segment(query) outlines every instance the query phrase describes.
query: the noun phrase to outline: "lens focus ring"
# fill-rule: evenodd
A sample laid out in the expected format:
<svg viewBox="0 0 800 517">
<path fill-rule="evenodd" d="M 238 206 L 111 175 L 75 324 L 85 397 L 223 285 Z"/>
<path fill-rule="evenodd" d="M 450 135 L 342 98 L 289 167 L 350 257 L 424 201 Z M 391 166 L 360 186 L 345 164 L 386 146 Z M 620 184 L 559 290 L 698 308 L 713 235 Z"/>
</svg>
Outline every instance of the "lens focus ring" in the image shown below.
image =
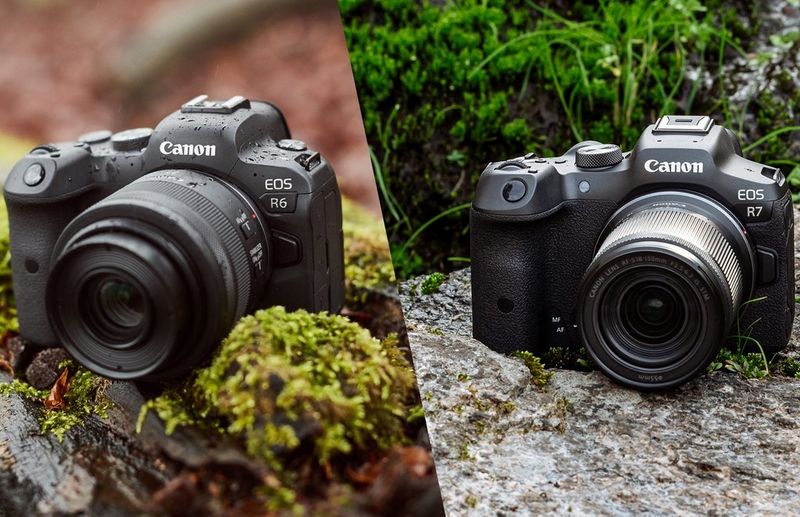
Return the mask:
<svg viewBox="0 0 800 517">
<path fill-rule="evenodd" d="M 672 207 L 655 207 L 634 214 L 623 221 L 609 233 L 598 250 L 597 257 L 607 251 L 630 242 L 645 240 L 669 242 L 690 250 L 710 265 L 717 266 L 711 268 L 715 273 L 722 272 L 721 282 L 728 287 L 731 310 L 735 310 L 741 302 L 744 287 L 741 266 L 733 248 L 723 234 L 711 221 L 699 214 Z"/>
<path fill-rule="evenodd" d="M 111 200 L 124 196 L 130 199 L 152 200 L 152 194 L 162 194 L 190 208 L 204 221 L 209 225 L 209 231 L 198 224 L 197 228 L 202 232 L 204 242 L 213 249 L 216 256 L 228 256 L 233 267 L 233 278 L 227 279 L 236 293 L 236 305 L 234 311 L 238 318 L 245 313 L 254 293 L 251 283 L 248 255 L 234 225 L 210 199 L 188 187 L 182 182 L 170 181 L 169 173 L 152 173 L 136 181 L 109 198 Z"/>
</svg>

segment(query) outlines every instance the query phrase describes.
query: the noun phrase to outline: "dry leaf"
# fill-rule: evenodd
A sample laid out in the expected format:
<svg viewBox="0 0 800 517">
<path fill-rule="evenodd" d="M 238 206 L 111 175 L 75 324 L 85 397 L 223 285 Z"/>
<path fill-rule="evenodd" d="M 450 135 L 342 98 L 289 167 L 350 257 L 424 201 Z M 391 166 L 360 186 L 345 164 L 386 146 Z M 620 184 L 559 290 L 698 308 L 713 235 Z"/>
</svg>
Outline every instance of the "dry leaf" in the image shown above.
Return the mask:
<svg viewBox="0 0 800 517">
<path fill-rule="evenodd" d="M 380 477 L 400 475 L 421 478 L 427 476 L 433 470 L 433 462 L 430 452 L 418 446 L 394 447 L 387 455 L 378 461 L 365 463 L 358 470 L 347 469 L 347 474 L 353 482 L 363 485 L 371 485 Z"/>
<path fill-rule="evenodd" d="M 68 370 L 66 367 L 53 386 L 50 393 L 44 402 L 45 408 L 49 410 L 57 410 L 63 408 L 65 404 L 64 397 L 68 389 L 69 383 Z"/>
</svg>

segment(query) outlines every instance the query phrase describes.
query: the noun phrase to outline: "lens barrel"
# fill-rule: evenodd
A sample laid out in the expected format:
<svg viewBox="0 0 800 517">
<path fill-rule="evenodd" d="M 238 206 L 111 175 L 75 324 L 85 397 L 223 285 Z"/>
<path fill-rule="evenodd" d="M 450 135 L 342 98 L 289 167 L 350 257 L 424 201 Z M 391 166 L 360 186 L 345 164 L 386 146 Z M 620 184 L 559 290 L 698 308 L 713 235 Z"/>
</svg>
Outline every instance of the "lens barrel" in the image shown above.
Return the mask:
<svg viewBox="0 0 800 517">
<path fill-rule="evenodd" d="M 719 351 L 742 303 L 751 291 L 754 261 L 752 248 L 740 223 L 728 210 L 713 200 L 693 193 L 663 192 L 637 198 L 616 212 L 606 227 L 595 255 L 581 283 L 578 316 L 581 336 L 591 356 L 604 372 L 620 383 L 641 389 L 666 389 L 683 383 L 702 372 Z"/>
<path fill-rule="evenodd" d="M 47 285 L 46 302 L 52 328 L 73 357 L 94 372 L 115 379 L 160 380 L 181 376 L 205 360 L 236 321 L 254 306 L 269 276 L 270 251 L 267 227 L 247 197 L 235 187 L 210 175 L 188 170 L 165 170 L 147 174 L 82 212 L 63 232 L 54 250 L 54 263 Z M 260 244 L 263 255 L 262 267 L 257 267 L 249 252 Z M 245 235 L 239 227 L 245 217 L 255 232 Z"/>
</svg>

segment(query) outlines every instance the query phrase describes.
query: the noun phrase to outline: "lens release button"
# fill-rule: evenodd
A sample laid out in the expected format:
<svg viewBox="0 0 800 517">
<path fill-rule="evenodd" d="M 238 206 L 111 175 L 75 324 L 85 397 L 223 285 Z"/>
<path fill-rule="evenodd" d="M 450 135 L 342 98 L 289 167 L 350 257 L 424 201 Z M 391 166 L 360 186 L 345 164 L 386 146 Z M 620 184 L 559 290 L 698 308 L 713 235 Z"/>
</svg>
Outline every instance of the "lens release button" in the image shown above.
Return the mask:
<svg viewBox="0 0 800 517">
<path fill-rule="evenodd" d="M 296 210 L 297 193 L 266 193 L 259 200 L 263 208 L 270 213 L 292 213 Z"/>
<path fill-rule="evenodd" d="M 275 264 L 279 267 L 285 267 L 299 262 L 301 258 L 301 247 L 298 241 L 292 235 L 277 231 L 272 232 L 273 249 Z"/>
<path fill-rule="evenodd" d="M 774 251 L 765 247 L 757 246 L 756 251 L 758 267 L 757 279 L 759 284 L 769 284 L 775 281 L 777 277 L 777 253 Z"/>
<path fill-rule="evenodd" d="M 514 203 L 520 201 L 525 196 L 527 189 L 525 183 L 517 179 L 512 179 L 503 185 L 502 194 L 504 199 L 508 202 Z"/>
<path fill-rule="evenodd" d="M 42 165 L 37 163 L 34 163 L 28 167 L 25 171 L 23 175 L 23 180 L 26 185 L 32 187 L 40 184 L 43 180 L 45 176 L 45 171 Z"/>
</svg>

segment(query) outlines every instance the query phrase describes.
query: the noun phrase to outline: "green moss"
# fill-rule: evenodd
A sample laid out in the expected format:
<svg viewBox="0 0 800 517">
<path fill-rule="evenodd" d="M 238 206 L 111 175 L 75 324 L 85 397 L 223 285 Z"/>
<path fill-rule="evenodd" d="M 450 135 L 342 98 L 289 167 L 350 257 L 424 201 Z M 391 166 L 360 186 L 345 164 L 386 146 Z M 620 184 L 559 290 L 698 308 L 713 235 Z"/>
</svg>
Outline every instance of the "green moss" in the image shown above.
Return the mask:
<svg viewBox="0 0 800 517">
<path fill-rule="evenodd" d="M 462 443 L 458 449 L 457 459 L 463 461 L 473 461 L 474 457 L 470 454 L 469 447 L 468 443 Z"/>
<path fill-rule="evenodd" d="M 50 392 L 46 390 L 40 390 L 19 379 L 13 379 L 7 383 L 0 383 L 0 394 L 7 396 L 12 394 L 16 394 L 33 401 L 42 402 Z"/>
<path fill-rule="evenodd" d="M 49 394 L 49 390 L 39 390 L 19 379 L 13 379 L 10 383 L 0 384 L 0 395 L 16 394 L 42 405 L 42 413 L 39 420 L 41 433 L 54 435 L 59 441 L 63 441 L 67 433 L 76 426 L 81 425 L 93 415 L 105 418 L 112 404 L 103 394 L 110 381 L 94 374 L 81 367 L 77 367 L 67 360 L 60 368 L 68 368 L 70 372 L 68 388 L 64 396 L 64 406 L 60 409 L 48 410 L 44 408 L 44 402 Z"/>
<path fill-rule="evenodd" d="M 438 272 L 434 272 L 426 277 L 423 281 L 421 285 L 420 289 L 423 295 L 429 295 L 438 292 L 442 284 L 447 278 L 445 274 Z"/>
<path fill-rule="evenodd" d="M 409 365 L 402 355 L 393 336 L 381 342 L 371 337 L 369 332 L 341 316 L 324 313 L 314 315 L 304 311 L 287 312 L 281 307 L 273 307 L 244 318 L 236 325 L 215 355 L 210 366 L 201 370 L 185 385 L 147 403 L 142 409 L 140 425 L 149 410 L 154 410 L 171 431 L 180 426 L 197 424 L 218 429 L 242 440 L 249 454 L 262 460 L 275 472 L 283 484 L 268 489 L 279 506 L 285 502 L 286 488 L 291 485 L 294 473 L 283 464 L 287 455 L 304 445 L 304 452 L 316 465 L 327 465 L 334 459 L 348 455 L 373 453 L 406 441 L 404 429 L 412 405 L 415 381 Z"/>
<path fill-rule="evenodd" d="M 63 409 L 46 411 L 41 422 L 41 429 L 43 433 L 48 433 L 56 436 L 59 441 L 63 441 L 64 437 L 69 430 L 76 426 L 81 425 L 93 414 L 106 419 L 108 411 L 112 406 L 111 402 L 105 398 L 104 392 L 110 382 L 81 367 L 77 367 L 74 374 L 70 378 L 68 389 L 64 397 L 65 405 Z"/>
<path fill-rule="evenodd" d="M 538 387 L 542 388 L 546 386 L 553 376 L 553 372 L 546 370 L 544 365 L 539 358 L 528 351 L 519 350 L 512 353 L 512 356 L 521 359 L 530 372 L 532 383 Z"/>
<path fill-rule="evenodd" d="M 343 229 L 345 256 L 345 272 L 347 299 L 350 304 L 364 303 L 367 290 L 381 290 L 395 285 L 395 278 L 385 229 L 381 219 L 344 197 L 342 201 L 343 213 Z"/>
<path fill-rule="evenodd" d="M 586 370 L 590 369 L 590 365 L 588 352 L 584 346 L 576 346 L 574 347 L 551 347 L 542 353 L 542 359 L 543 362 L 553 368 Z"/>
</svg>

